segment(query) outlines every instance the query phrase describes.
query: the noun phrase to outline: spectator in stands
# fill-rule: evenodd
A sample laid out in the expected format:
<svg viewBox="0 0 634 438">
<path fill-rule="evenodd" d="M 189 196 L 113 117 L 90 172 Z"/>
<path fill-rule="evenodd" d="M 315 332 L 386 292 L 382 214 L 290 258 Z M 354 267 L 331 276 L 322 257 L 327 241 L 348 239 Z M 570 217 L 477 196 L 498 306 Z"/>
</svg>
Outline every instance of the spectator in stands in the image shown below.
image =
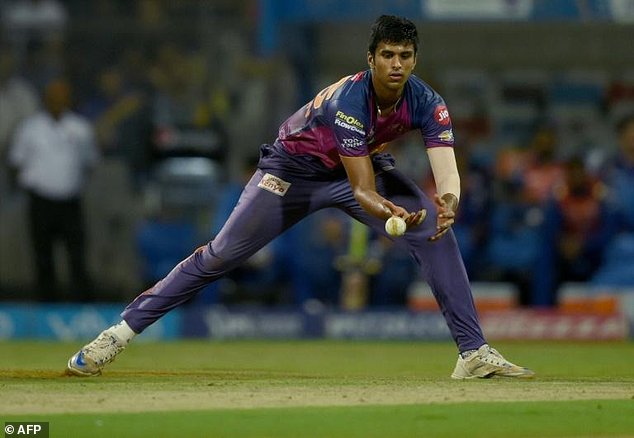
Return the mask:
<svg viewBox="0 0 634 438">
<path fill-rule="evenodd" d="M 67 250 L 71 276 L 70 283 L 73 298 L 83 300 L 90 298 L 90 283 L 87 275 L 81 199 L 89 171 L 96 163 L 99 155 L 95 144 L 92 126 L 83 118 L 71 111 L 71 87 L 66 80 L 56 79 L 47 86 L 44 98 L 45 109 L 27 118 L 18 128 L 9 152 L 9 163 L 16 170 L 19 185 L 28 193 L 30 202 L 30 228 L 35 259 L 37 288 L 40 298 L 47 300 L 58 300 L 60 296 L 59 284 L 56 274 L 54 259 L 54 244 L 61 239 Z"/>
<path fill-rule="evenodd" d="M 555 128 L 547 124 L 539 124 L 536 129 L 526 149 L 512 149 L 501 151 L 496 162 L 495 173 L 494 202 L 490 216 L 490 235 L 486 251 L 489 267 L 487 275 L 491 281 L 509 281 L 515 283 L 520 293 L 519 301 L 521 305 L 542 304 L 551 304 L 549 299 L 545 302 L 536 302 L 535 291 L 537 285 L 533 282 L 542 280 L 533 274 L 540 262 L 539 253 L 542 247 L 541 229 L 544 218 L 544 209 L 554 190 L 562 185 L 564 180 L 564 169 L 557 157 L 557 140 Z"/>
<path fill-rule="evenodd" d="M 80 113 L 89 119 L 95 126 L 96 136 L 99 147 L 105 154 L 123 158 L 130 167 L 135 188 L 139 188 L 146 179 L 150 152 L 149 147 L 151 132 L 148 99 L 148 92 L 136 84 L 130 85 L 124 69 L 116 65 L 111 65 L 100 71 L 96 80 L 95 90 L 79 109 Z"/>
<path fill-rule="evenodd" d="M 534 304 L 543 305 L 552 305 L 556 303 L 556 294 L 559 287 L 563 282 L 584 282 L 590 280 L 600 263 L 605 242 L 609 240 L 612 230 L 612 216 L 609 212 L 606 202 L 606 189 L 603 183 L 592 176 L 586 169 L 582 157 L 574 157 L 567 162 L 565 168 L 565 184 L 556 189 L 554 196 L 547 202 L 542 237 L 543 249 L 540 253 L 540 263 L 536 264 L 534 298 Z"/>
<path fill-rule="evenodd" d="M 107 66 L 105 70 L 100 72 L 96 81 L 96 92 L 80 109 L 81 113 L 94 122 L 97 139 L 103 151 L 113 152 L 122 147 L 121 140 L 120 126 L 139 111 L 143 102 L 141 94 L 129 89 L 120 69 L 115 66 Z"/>
<path fill-rule="evenodd" d="M 618 286 L 634 286 L 634 272 L 631 267 L 634 262 L 634 114 L 629 114 L 619 121 L 616 128 L 618 140 L 618 152 L 609 166 L 605 169 L 604 178 L 608 185 L 610 206 L 615 215 L 614 234 L 612 239 L 606 243 L 603 256 L 603 262 L 593 279 L 595 284 Z"/>
<path fill-rule="evenodd" d="M 521 187 L 512 182 L 502 182 L 499 195 L 491 210 L 490 217 L 490 237 L 485 252 L 489 266 L 489 279 L 495 281 L 506 281 L 515 283 L 520 293 L 519 303 L 523 305 L 532 304 L 530 295 L 534 266 L 537 261 L 539 244 L 539 229 L 542 219 L 542 215 L 540 210 L 526 203 L 521 197 Z"/>
<path fill-rule="evenodd" d="M 221 119 L 212 109 L 207 71 L 201 55 L 197 50 L 170 43 L 164 43 L 158 49 L 158 54 L 150 73 L 151 81 L 154 87 L 154 94 L 152 102 L 152 121 L 154 128 L 154 152 L 158 158 L 173 156 L 205 156 L 223 163 L 226 159 L 228 154 L 228 140 L 224 124 Z"/>
<path fill-rule="evenodd" d="M 531 305 L 531 297 L 533 270 L 538 258 L 540 236 L 539 231 L 543 218 L 541 209 L 529 201 L 525 194 L 522 176 L 522 167 L 525 155 L 521 150 L 510 149 L 499 152 L 494 170 L 493 198 L 488 216 L 488 235 L 483 252 L 485 261 L 481 279 L 492 281 L 506 281 L 516 285 L 520 293 L 519 302 L 523 305 Z"/>
<path fill-rule="evenodd" d="M 618 225 L 621 230 L 630 232 L 634 232 L 634 114 L 630 114 L 619 121 L 616 128 L 618 140 L 618 152 L 613 161 L 605 172 L 605 177 L 611 193 L 611 202 L 617 213 L 619 221 Z"/>
<path fill-rule="evenodd" d="M 523 195 L 526 201 L 537 206 L 543 205 L 551 196 L 555 187 L 561 184 L 564 178 L 564 170 L 562 165 L 558 162 L 556 154 L 557 150 L 557 138 L 555 129 L 547 125 L 542 125 L 537 128 L 529 145 L 527 153 L 525 157 L 522 172 L 522 177 Z"/>
</svg>

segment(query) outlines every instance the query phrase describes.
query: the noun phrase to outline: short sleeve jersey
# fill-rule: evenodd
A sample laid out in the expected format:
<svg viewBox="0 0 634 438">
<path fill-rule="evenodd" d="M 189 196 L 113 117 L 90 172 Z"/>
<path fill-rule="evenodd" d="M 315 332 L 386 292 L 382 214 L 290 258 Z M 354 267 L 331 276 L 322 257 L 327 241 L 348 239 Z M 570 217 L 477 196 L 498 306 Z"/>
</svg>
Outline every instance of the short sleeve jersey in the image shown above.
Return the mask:
<svg viewBox="0 0 634 438">
<path fill-rule="evenodd" d="M 405 85 L 403 92 L 392 113 L 384 117 L 380 117 L 376 104 L 371 79 L 371 71 L 367 70 L 354 75 L 345 77 L 321 91 L 316 97 L 291 116 L 280 126 L 277 142 L 291 155 L 310 155 L 318 158 L 325 167 L 332 169 L 340 165 L 341 161 L 340 156 L 351 157 L 372 155 L 382 151 L 389 142 L 412 130 L 420 130 L 426 148 L 445 146 L 453 147 L 454 141 L 451 120 L 445 103 L 441 96 L 427 84 L 415 75 L 411 75 Z"/>
</svg>

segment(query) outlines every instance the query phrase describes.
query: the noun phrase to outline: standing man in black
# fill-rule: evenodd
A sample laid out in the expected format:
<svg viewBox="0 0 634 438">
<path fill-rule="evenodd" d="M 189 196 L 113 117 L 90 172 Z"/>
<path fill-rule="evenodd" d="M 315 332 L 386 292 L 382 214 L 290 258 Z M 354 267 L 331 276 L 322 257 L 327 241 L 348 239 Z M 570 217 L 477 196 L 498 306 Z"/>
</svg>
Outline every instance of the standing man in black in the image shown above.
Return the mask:
<svg viewBox="0 0 634 438">
<path fill-rule="evenodd" d="M 60 285 L 56 274 L 54 258 L 56 241 L 64 244 L 68 257 L 72 298 L 83 301 L 91 298 L 91 288 L 86 267 L 84 228 L 81 199 L 89 171 L 99 159 L 93 129 L 89 122 L 70 110 L 71 102 L 70 85 L 66 80 L 56 79 L 47 85 L 44 95 L 44 109 L 28 118 L 19 126 L 9 150 L 9 165 L 16 171 L 18 185 L 28 193 L 29 199 L 30 230 L 36 267 L 37 293 L 42 301 L 58 301 L 61 297 Z"/>
</svg>

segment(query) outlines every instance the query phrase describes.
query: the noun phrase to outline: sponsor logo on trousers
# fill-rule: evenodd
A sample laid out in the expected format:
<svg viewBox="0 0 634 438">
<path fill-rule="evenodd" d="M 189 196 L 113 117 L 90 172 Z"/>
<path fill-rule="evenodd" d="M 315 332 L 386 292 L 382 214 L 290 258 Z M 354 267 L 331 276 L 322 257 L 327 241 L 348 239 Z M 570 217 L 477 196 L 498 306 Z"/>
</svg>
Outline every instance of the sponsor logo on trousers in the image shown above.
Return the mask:
<svg viewBox="0 0 634 438">
<path fill-rule="evenodd" d="M 280 178 L 270 174 L 266 173 L 258 184 L 258 187 L 280 196 L 284 196 L 290 187 L 291 183 L 285 181 Z"/>
</svg>

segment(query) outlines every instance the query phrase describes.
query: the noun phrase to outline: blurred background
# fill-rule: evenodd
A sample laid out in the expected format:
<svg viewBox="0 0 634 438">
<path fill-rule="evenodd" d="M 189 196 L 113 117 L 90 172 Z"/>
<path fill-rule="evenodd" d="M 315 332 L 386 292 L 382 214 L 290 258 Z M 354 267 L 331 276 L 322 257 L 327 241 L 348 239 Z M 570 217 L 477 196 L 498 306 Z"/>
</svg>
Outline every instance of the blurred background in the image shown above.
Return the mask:
<svg viewBox="0 0 634 438">
<path fill-rule="evenodd" d="M 324 87 L 343 76 L 365 69 L 369 26 L 382 13 L 404 15 L 418 23 L 421 41 L 416 72 L 446 99 L 453 121 L 463 194 L 455 229 L 481 312 L 538 308 L 609 316 L 633 313 L 630 295 L 634 287 L 634 33 L 634 0 L 339 0 L 137 0 L 0 0 L 0 299 L 5 304 L 45 302 L 125 303 L 165 275 L 174 265 L 216 234 L 256 165 L 259 144 L 274 142 L 279 124 Z M 200 305 L 251 305 L 307 311 L 376 309 L 389 307 L 415 312 L 437 311 L 430 292 L 418 276 L 409 255 L 390 242 L 372 234 L 335 210 L 312 216 L 266 247 L 231 275 L 206 289 L 194 302 Z M 11 150 L 20 142 L 20 126 L 50 107 L 50 83 L 63 78 L 68 88 L 70 109 L 86 123 L 96 158 L 86 161 L 80 194 L 85 243 L 74 250 L 87 262 L 80 270 L 62 241 L 54 241 L 54 272 L 44 279 L 38 272 L 29 218 L 29 196 L 16 178 Z M 434 188 L 420 134 L 415 133 L 390 146 L 399 166 L 432 195 Z M 64 233 L 49 229 L 52 239 Z"/>
</svg>

